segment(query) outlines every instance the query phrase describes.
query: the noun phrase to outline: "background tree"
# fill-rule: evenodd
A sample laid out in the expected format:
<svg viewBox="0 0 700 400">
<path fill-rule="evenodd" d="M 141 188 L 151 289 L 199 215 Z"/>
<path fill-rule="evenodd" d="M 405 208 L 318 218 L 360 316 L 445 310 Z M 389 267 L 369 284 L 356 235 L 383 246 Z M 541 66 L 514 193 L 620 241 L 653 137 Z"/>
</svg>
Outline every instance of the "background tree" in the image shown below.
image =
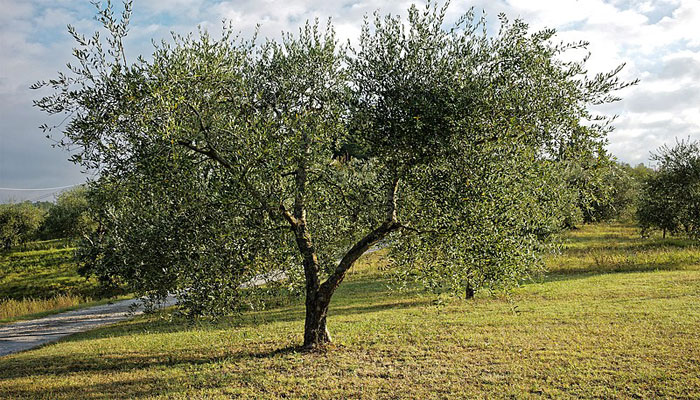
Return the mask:
<svg viewBox="0 0 700 400">
<path fill-rule="evenodd" d="M 12 247 L 30 240 L 35 237 L 46 213 L 29 203 L 20 203 L 18 204 L 4 204 L 0 205 L 0 243 L 3 249 L 7 250 Z"/>
<path fill-rule="evenodd" d="M 599 120 L 586 110 L 589 104 L 616 100 L 609 93 L 626 85 L 615 78 L 621 67 L 588 80 L 583 62 L 562 62 L 561 53 L 586 44 L 552 45 L 553 29 L 528 34 L 528 25 L 501 17 L 501 30 L 488 36 L 484 22 L 468 12 L 446 31 L 445 7 L 409 8 L 408 19 L 379 15 L 365 24 L 357 48 L 338 47 L 332 27 L 308 23 L 296 34 L 260 43 L 237 38 L 228 27 L 220 40 L 202 32 L 157 45 L 151 59 L 128 64 L 122 46 L 130 12 L 128 2 L 119 22 L 110 7 L 100 10 L 99 17 L 109 32 L 107 52 L 96 35 L 87 39 L 71 30 L 80 46 L 74 52 L 79 64 L 57 79 L 36 86 L 53 86 L 55 93 L 36 102 L 48 113 L 73 113 L 63 132 L 62 142 L 80 149 L 73 160 L 101 172 L 92 202 L 100 205 L 99 226 L 83 251 L 86 268 L 110 279 L 122 280 L 138 292 L 157 298 L 174 291 L 192 314 L 210 314 L 232 309 L 271 288 L 247 288 L 246 281 L 261 274 L 283 271 L 288 279 L 279 284 L 306 295 L 305 348 L 330 341 L 326 321 L 331 297 L 355 261 L 370 247 L 382 240 L 389 246 L 398 276 L 453 290 L 511 284 L 538 264 L 542 242 L 559 228 L 572 191 L 558 192 L 556 153 L 584 151 L 602 141 L 607 131 L 603 123 L 581 129 L 581 122 Z"/>
<path fill-rule="evenodd" d="M 588 223 L 614 220 L 630 214 L 629 208 L 636 202 L 636 189 L 638 185 L 630 167 L 620 163 L 602 148 L 592 153 L 568 163 L 566 181 L 578 194 L 577 205 L 580 210 L 580 222 L 575 217 L 566 222 L 568 226 L 576 226 L 578 222 Z"/>
<path fill-rule="evenodd" d="M 94 222 L 90 216 L 88 211 L 87 188 L 83 187 L 79 187 L 74 189 L 62 192 L 56 199 L 56 203 L 49 208 L 44 222 L 42 228 L 42 235 L 46 237 L 55 238 L 77 238 L 88 234 L 94 227 Z"/>
<path fill-rule="evenodd" d="M 689 140 L 680 140 L 672 147 L 665 145 L 652 154 L 652 159 L 658 162 L 658 170 L 647 178 L 643 182 L 637 214 L 643 233 L 656 229 L 662 230 L 665 238 L 667 232 L 673 234 L 681 233 L 694 238 L 700 238 L 700 142 Z"/>
<path fill-rule="evenodd" d="M 633 167 L 629 164 L 618 162 L 615 168 L 621 171 L 613 177 L 615 188 L 613 194 L 612 207 L 613 213 L 608 215 L 619 221 L 633 223 L 638 223 L 637 216 L 637 211 L 643 183 L 654 171 L 641 163 Z"/>
</svg>

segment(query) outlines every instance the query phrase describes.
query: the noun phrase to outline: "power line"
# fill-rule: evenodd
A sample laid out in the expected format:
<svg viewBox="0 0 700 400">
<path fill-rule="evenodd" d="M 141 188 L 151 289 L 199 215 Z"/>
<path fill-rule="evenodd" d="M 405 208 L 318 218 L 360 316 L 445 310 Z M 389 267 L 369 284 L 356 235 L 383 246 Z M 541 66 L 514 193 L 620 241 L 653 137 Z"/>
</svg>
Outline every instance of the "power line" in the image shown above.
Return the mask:
<svg viewBox="0 0 700 400">
<path fill-rule="evenodd" d="M 68 188 L 81 185 L 84 183 L 78 183 L 76 184 L 58 187 L 46 188 L 30 188 L 26 189 L 22 188 L 4 188 L 0 187 L 0 190 L 9 191 L 39 191 L 58 190 Z"/>
<path fill-rule="evenodd" d="M 37 197 L 30 199 L 27 200 L 31 202 L 36 202 L 50 197 L 51 196 L 55 195 L 56 192 L 49 192 L 49 193 L 41 195 Z"/>
</svg>

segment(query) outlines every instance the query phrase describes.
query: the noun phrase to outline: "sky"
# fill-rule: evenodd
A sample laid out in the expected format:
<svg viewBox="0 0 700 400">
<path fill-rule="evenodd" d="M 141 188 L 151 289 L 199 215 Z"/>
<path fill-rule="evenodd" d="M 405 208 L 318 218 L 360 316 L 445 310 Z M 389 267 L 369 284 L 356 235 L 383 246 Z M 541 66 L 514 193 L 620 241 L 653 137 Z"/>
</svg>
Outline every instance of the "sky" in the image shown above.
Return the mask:
<svg viewBox="0 0 700 400">
<path fill-rule="evenodd" d="M 616 128 L 609 136 L 608 150 L 620 160 L 632 164 L 649 163 L 650 151 L 684 138 L 700 140 L 700 0 L 473 0 L 453 0 L 448 10 L 448 19 L 454 20 L 470 8 L 485 12 L 488 20 L 495 23 L 498 13 L 505 13 L 510 19 L 521 18 L 535 31 L 546 27 L 557 29 L 557 41 L 588 41 L 591 54 L 588 69 L 590 73 L 607 72 L 623 62 L 627 64 L 620 76 L 625 80 L 640 79 L 639 84 L 618 93 L 624 99 L 616 103 L 597 107 L 592 111 L 618 116 L 614 124 Z M 79 32 L 89 35 L 100 27 L 94 19 L 95 9 L 89 0 L 0 0 L 0 149 L 0 202 L 28 200 L 51 200 L 58 189 L 31 191 L 7 190 L 55 188 L 82 183 L 90 176 L 68 161 L 69 152 L 52 147 L 52 143 L 38 127 L 42 124 L 59 122 L 33 107 L 32 101 L 49 93 L 29 90 L 31 83 L 55 77 L 70 60 L 74 43 L 67 30 L 67 23 L 75 26 Z M 423 5 L 422 1 L 302 0 L 134 0 L 134 12 L 125 46 L 130 59 L 150 54 L 152 40 L 169 39 L 171 31 L 183 34 L 195 31 L 200 26 L 215 33 L 221 26 L 221 20 L 231 21 L 236 29 L 248 37 L 259 23 L 261 37 L 279 37 L 281 31 L 294 31 L 309 18 L 332 19 L 339 37 L 344 40 L 357 37 L 364 17 L 376 11 L 404 15 L 411 3 Z"/>
</svg>

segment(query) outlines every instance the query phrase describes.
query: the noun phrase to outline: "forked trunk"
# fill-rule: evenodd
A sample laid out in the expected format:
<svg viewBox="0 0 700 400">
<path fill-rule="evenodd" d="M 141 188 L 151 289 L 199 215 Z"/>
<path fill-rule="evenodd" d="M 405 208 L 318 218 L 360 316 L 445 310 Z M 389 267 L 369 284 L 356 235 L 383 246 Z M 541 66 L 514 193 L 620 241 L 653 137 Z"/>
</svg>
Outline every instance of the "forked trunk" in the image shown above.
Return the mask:
<svg viewBox="0 0 700 400">
<path fill-rule="evenodd" d="M 317 293 L 307 293 L 305 327 L 304 338 L 304 349 L 314 349 L 327 343 L 331 342 L 331 338 L 327 328 L 327 315 L 330 299 L 324 299 Z"/>
<path fill-rule="evenodd" d="M 290 221 L 294 229 L 298 247 L 302 255 L 306 282 L 306 316 L 305 320 L 304 349 L 313 349 L 330 342 L 331 338 L 327 328 L 327 313 L 332 295 L 343 280 L 347 271 L 351 268 L 353 264 L 365 251 L 392 232 L 403 226 L 396 221 L 396 195 L 398 188 L 398 176 L 388 188 L 387 199 L 387 220 L 355 243 L 339 262 L 334 272 L 321 284 L 319 280 L 319 266 L 314 247 L 309 233 L 306 228 L 306 213 L 303 207 L 303 190 L 299 190 L 295 203 L 295 216 L 286 214 L 286 218 Z M 298 188 L 303 188 L 306 177 L 304 168 L 300 168 L 297 172 L 297 180 Z"/>
</svg>

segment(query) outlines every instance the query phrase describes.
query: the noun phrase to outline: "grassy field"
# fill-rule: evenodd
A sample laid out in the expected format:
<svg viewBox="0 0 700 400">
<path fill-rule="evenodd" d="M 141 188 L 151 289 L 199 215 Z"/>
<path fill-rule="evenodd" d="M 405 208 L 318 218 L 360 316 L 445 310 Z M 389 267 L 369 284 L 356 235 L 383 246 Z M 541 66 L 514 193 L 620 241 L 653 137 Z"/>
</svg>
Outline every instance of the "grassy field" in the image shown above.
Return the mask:
<svg viewBox="0 0 700 400">
<path fill-rule="evenodd" d="M 87 304 L 93 304 L 95 299 L 107 296 L 99 287 L 96 281 L 83 278 L 77 272 L 77 267 L 73 257 L 74 249 L 68 242 L 61 240 L 28 243 L 23 247 L 0 253 L 0 323 L 9 322 L 14 320 L 32 318 L 70 309 Z"/>
<path fill-rule="evenodd" d="M 284 307 L 212 323 L 202 322 L 193 325 L 171 318 L 165 312 L 75 336 L 54 345 L 0 359 L 0 398 L 63 399 L 88 398 L 371 398 L 700 398 L 700 248 L 682 240 L 639 239 L 633 227 L 598 225 L 570 233 L 561 255 L 549 259 L 550 273 L 517 289 L 509 296 L 491 297 L 481 293 L 471 301 L 455 299 L 437 303 L 431 294 L 390 291 L 376 266 L 383 262 L 381 251 L 366 257 L 340 289 L 331 306 L 329 325 L 335 343 L 323 352 L 305 353 L 297 351 L 303 327 L 303 308 L 300 300 Z"/>
</svg>

